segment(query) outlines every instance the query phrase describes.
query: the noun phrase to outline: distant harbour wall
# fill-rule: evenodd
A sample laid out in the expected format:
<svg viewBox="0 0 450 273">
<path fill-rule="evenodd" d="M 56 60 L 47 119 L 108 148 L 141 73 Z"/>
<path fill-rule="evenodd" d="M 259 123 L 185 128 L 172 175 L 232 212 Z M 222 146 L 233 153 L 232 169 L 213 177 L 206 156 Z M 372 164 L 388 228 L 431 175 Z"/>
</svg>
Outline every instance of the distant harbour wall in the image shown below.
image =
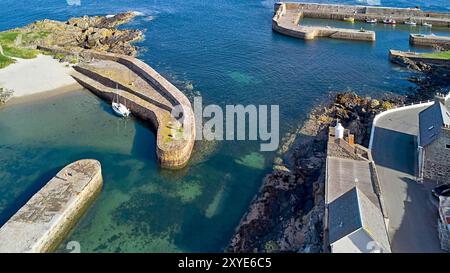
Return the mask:
<svg viewBox="0 0 450 273">
<path fill-rule="evenodd" d="M 65 167 L 60 171 L 38 192 L 4 225 L 0 229 L 0 253 L 23 253 L 28 252 L 37 253 L 54 251 L 82 216 L 95 199 L 101 190 L 103 182 L 100 163 L 96 160 L 88 159 L 77 161 Z"/>
<path fill-rule="evenodd" d="M 439 46 L 450 49 L 450 37 L 444 36 L 429 35 L 417 34 L 410 34 L 409 40 L 411 45 L 415 45 L 422 46 L 430 47 Z"/>
<path fill-rule="evenodd" d="M 299 25 L 299 21 L 304 17 L 308 17 L 306 12 L 298 9 L 292 8 L 293 4 L 291 3 L 277 3 L 275 6 L 275 13 L 272 22 L 272 26 L 273 30 L 284 35 L 307 40 L 312 40 L 318 37 L 324 37 L 336 39 L 363 41 L 367 41 L 371 42 L 376 40 L 376 36 L 374 31 L 361 30 L 341 28 L 324 27 L 316 26 L 303 26 Z"/>
<path fill-rule="evenodd" d="M 430 23 L 434 26 L 445 27 L 450 27 L 450 13 L 436 12 L 429 12 L 416 8 L 404 8 L 384 7 L 380 7 L 356 5 L 325 4 L 309 3 L 301 3 L 288 2 L 284 3 L 278 3 L 275 5 L 286 4 L 286 12 L 293 11 L 298 12 L 302 12 L 305 18 L 315 18 L 337 20 L 342 20 L 346 17 L 350 16 L 354 17 L 356 21 L 363 21 L 367 19 L 376 19 L 380 21 L 387 17 L 391 18 L 402 23 L 411 18 L 421 24 L 425 22 Z"/>
</svg>

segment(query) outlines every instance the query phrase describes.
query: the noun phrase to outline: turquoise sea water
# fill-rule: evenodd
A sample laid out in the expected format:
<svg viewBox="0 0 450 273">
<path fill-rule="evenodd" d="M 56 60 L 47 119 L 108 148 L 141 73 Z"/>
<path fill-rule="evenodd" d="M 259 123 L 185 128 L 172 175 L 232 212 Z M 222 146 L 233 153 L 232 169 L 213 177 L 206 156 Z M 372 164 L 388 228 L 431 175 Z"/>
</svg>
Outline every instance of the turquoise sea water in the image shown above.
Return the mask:
<svg viewBox="0 0 450 273">
<path fill-rule="evenodd" d="M 156 164 L 154 135 L 145 124 L 133 119 L 125 121 L 113 116 L 108 105 L 84 89 L 70 94 L 0 108 L 0 224 L 2 224 L 63 166 L 75 160 L 89 157 L 101 160 L 104 177 L 104 189 L 92 207 L 60 248 L 64 252 L 66 241 L 79 241 L 83 252 L 135 252 L 222 251 L 229 241 L 235 228 L 261 183 L 262 178 L 270 171 L 273 153 L 260 153 L 258 142 L 231 142 L 203 143 L 197 147 L 190 165 L 183 171 L 161 171 Z M 139 43 L 141 58 L 159 71 L 189 96 L 202 95 L 205 104 L 280 104 L 281 133 L 285 134 L 301 124 L 311 107 L 326 98 L 331 91 L 356 90 L 359 94 L 376 96 L 383 92 L 404 93 L 410 85 L 405 79 L 410 73 L 390 64 L 387 59 L 388 48 L 409 50 L 408 33 L 426 31 L 420 28 L 374 26 L 377 36 L 377 43 L 354 42 L 324 39 L 308 42 L 279 35 L 271 31 L 271 19 L 273 12 L 273 1 L 212 0 L 96 1 L 81 0 L 81 5 L 68 5 L 65 0 L 6 1 L 0 11 L 0 30 L 5 30 L 46 18 L 64 20 L 74 16 L 111 14 L 131 10 L 139 11 L 143 14 L 124 27 L 137 28 L 145 31 L 145 40 Z M 383 5 L 409 7 L 418 5 L 426 9 L 450 11 L 448 1 L 393 1 L 381 1 Z M 305 24 L 338 25 L 359 28 L 363 25 L 319 20 L 304 20 Z M 433 33 L 449 35 L 445 30 L 433 29 Z M 350 1 L 333 2 L 356 4 L 362 2 Z"/>
</svg>

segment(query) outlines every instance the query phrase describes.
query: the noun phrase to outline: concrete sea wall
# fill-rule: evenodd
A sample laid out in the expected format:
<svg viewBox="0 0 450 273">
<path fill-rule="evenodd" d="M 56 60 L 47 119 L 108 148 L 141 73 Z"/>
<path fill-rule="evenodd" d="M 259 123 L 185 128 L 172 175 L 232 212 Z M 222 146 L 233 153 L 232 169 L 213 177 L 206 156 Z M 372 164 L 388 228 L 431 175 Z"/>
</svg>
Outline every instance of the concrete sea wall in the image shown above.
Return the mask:
<svg viewBox="0 0 450 273">
<path fill-rule="evenodd" d="M 4 225 L 0 229 L 0 252 L 5 253 L 42 252 L 49 252 L 54 251 L 90 205 L 95 199 L 102 187 L 103 181 L 101 170 L 101 166 L 98 161 L 90 159 L 86 159 L 72 163 L 65 167 L 60 171 L 38 192 Z"/>
</svg>

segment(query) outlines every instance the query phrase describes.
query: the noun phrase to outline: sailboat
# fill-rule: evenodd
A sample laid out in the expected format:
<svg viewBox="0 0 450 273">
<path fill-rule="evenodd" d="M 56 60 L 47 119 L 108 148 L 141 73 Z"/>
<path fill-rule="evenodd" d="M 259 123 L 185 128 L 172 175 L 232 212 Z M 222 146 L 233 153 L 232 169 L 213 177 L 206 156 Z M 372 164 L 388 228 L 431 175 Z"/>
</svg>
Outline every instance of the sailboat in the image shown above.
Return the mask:
<svg viewBox="0 0 450 273">
<path fill-rule="evenodd" d="M 119 116 L 122 117 L 128 117 L 130 114 L 131 113 L 129 109 L 124 105 L 119 102 L 119 99 L 117 91 L 117 83 L 116 86 L 116 95 L 117 101 L 116 103 L 113 99 L 112 106 L 113 111 Z"/>
</svg>

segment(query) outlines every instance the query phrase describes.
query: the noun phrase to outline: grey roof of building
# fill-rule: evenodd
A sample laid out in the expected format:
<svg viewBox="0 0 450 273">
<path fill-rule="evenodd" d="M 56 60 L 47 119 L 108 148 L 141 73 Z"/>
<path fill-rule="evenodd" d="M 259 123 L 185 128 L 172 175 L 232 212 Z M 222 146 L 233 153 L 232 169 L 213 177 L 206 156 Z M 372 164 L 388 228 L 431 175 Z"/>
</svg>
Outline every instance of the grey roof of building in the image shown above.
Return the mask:
<svg viewBox="0 0 450 273">
<path fill-rule="evenodd" d="M 356 187 L 353 188 L 329 204 L 329 239 L 331 244 L 342 238 L 347 236 L 356 231 L 362 229 L 387 252 L 391 251 L 388 237 L 383 217 L 379 208 L 375 206 L 363 192 Z"/>
<path fill-rule="evenodd" d="M 369 161 L 359 161 L 348 159 L 332 157 L 327 157 L 327 165 L 326 203 L 330 203 L 357 185 L 360 190 L 364 192 L 375 205 L 379 206 L 378 198 L 375 194 L 372 181 L 372 175 L 369 163 Z"/>
<path fill-rule="evenodd" d="M 420 141 L 419 145 L 423 147 L 429 144 L 438 138 L 443 125 L 450 125 L 450 111 L 449 107 L 440 102 L 435 102 L 435 103 L 419 113 L 419 127 Z"/>
</svg>

